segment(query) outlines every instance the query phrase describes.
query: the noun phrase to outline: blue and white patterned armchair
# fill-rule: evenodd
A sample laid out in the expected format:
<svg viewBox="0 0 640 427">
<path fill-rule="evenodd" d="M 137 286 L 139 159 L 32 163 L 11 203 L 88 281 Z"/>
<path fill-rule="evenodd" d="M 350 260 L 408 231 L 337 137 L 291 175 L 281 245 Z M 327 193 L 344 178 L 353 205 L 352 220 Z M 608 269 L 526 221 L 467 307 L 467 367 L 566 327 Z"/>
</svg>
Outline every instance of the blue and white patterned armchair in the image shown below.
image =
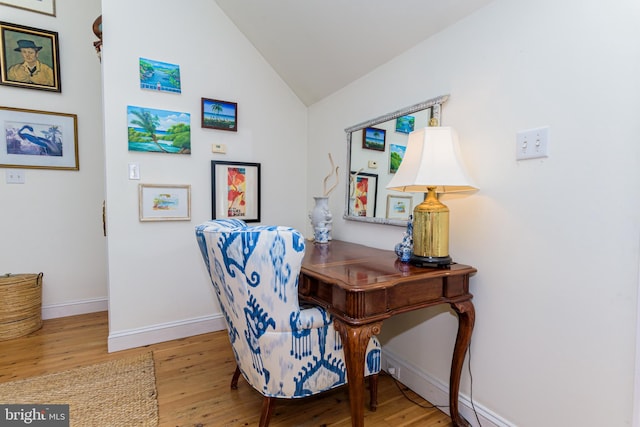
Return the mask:
<svg viewBox="0 0 640 427">
<path fill-rule="evenodd" d="M 294 228 L 278 226 L 247 226 L 242 220 L 225 219 L 206 222 L 196 227 L 196 237 L 222 311 L 237 364 L 231 387 L 236 388 L 240 372 L 250 385 L 264 396 L 260 425 L 267 427 L 277 398 L 289 399 L 307 397 L 343 385 L 347 382 L 343 350 L 339 335 L 334 328 L 332 316 L 320 307 L 300 307 L 298 300 L 298 278 L 305 247 L 304 237 Z M 377 375 L 380 369 L 380 344 L 375 337 L 370 340 L 366 353 L 365 376 L 370 376 L 371 408 L 375 410 L 377 394 Z"/>
</svg>

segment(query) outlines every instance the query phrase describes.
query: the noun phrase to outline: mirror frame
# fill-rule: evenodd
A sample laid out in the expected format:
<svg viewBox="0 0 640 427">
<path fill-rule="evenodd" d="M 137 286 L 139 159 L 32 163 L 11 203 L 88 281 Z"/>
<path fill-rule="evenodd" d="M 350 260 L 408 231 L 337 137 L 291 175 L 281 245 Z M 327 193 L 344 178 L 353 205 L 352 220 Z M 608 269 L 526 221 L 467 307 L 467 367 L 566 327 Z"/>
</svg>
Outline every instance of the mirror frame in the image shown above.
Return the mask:
<svg viewBox="0 0 640 427">
<path fill-rule="evenodd" d="M 345 129 L 348 147 L 347 150 L 347 188 L 345 200 L 345 207 L 343 219 L 353 221 L 400 226 L 406 227 L 408 221 L 371 217 L 361 217 L 349 215 L 350 176 L 349 175 L 351 164 L 352 134 L 355 131 L 394 119 L 426 109 L 432 108 L 432 118 L 435 118 L 440 125 L 441 121 L 441 105 L 448 100 L 449 95 L 443 95 L 395 111 L 360 123 Z"/>
</svg>

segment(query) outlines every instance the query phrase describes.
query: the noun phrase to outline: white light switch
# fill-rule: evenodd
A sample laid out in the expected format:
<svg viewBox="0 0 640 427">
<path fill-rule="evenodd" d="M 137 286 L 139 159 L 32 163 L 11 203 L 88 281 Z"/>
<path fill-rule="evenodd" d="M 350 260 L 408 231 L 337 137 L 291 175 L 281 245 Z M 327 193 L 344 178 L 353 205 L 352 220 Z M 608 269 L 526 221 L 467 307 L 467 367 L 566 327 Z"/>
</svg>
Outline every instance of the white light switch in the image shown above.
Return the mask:
<svg viewBox="0 0 640 427">
<path fill-rule="evenodd" d="M 516 160 L 523 160 L 548 157 L 548 140 L 549 128 L 547 127 L 521 131 L 516 134 Z"/>
<path fill-rule="evenodd" d="M 6 170 L 6 183 L 9 184 L 24 184 L 25 182 L 25 171 L 23 170 L 16 169 Z"/>
<path fill-rule="evenodd" d="M 129 179 L 132 180 L 139 180 L 140 178 L 140 171 L 139 164 L 137 163 L 129 163 Z"/>
</svg>

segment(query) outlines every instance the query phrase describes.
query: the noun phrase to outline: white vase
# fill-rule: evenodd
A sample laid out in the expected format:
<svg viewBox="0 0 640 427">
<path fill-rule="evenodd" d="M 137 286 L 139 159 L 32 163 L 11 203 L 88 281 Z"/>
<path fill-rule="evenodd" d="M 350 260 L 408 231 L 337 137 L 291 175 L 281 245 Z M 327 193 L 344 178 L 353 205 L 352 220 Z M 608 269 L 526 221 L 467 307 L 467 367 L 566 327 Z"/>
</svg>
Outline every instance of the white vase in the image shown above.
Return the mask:
<svg viewBox="0 0 640 427">
<path fill-rule="evenodd" d="M 309 217 L 314 230 L 314 240 L 320 243 L 325 243 L 329 240 L 331 240 L 332 215 L 328 207 L 328 197 L 314 197 L 315 205 L 312 211 L 310 212 Z"/>
</svg>

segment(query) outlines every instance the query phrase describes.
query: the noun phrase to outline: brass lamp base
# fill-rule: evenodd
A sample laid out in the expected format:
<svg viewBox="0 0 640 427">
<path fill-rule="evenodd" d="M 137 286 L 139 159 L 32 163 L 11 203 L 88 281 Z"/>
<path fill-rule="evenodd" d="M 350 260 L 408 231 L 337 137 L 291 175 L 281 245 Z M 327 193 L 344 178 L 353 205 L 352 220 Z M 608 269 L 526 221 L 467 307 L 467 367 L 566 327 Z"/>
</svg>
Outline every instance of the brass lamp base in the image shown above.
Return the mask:
<svg viewBox="0 0 640 427">
<path fill-rule="evenodd" d="M 411 264 L 418 267 L 422 267 L 441 268 L 450 266 L 452 263 L 452 259 L 450 256 L 440 257 L 423 257 L 415 255 L 412 255 L 410 261 Z"/>
<path fill-rule="evenodd" d="M 449 221 L 449 209 L 437 199 L 436 192 L 436 187 L 430 186 L 423 202 L 415 207 L 413 214 L 413 253 L 410 260 L 411 264 L 421 267 L 439 267 L 451 265 L 452 261 L 448 249 Z"/>
</svg>

